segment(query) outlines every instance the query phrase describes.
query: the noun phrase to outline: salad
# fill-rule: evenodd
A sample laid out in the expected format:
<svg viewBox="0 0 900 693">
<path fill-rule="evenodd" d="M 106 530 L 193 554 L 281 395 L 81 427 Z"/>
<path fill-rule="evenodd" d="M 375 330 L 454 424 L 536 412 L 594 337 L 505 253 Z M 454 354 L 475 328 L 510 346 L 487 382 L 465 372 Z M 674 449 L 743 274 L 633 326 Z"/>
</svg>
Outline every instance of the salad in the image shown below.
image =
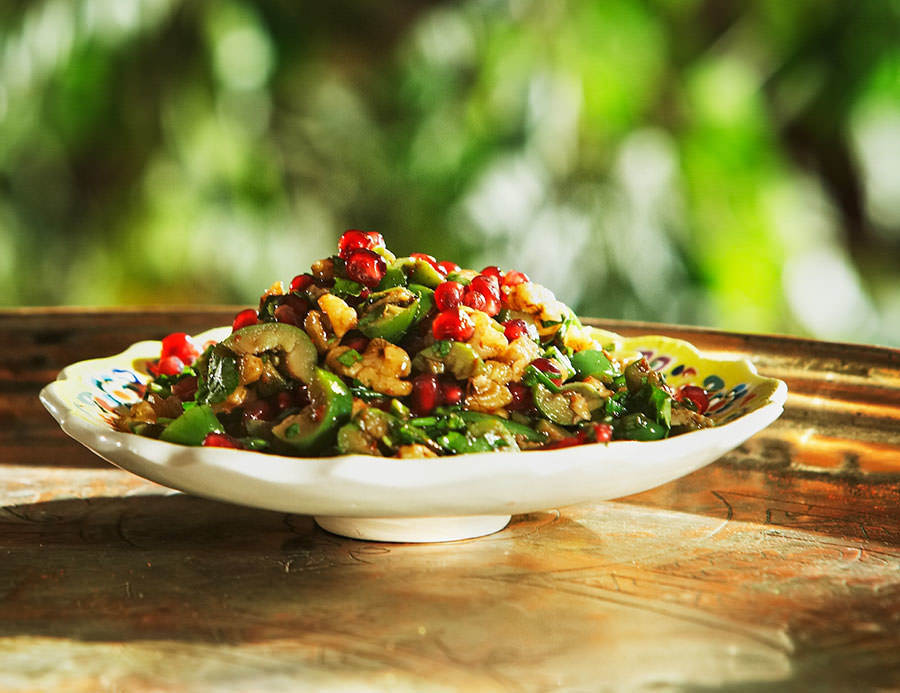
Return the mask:
<svg viewBox="0 0 900 693">
<path fill-rule="evenodd" d="M 616 440 L 652 441 L 715 425 L 704 413 L 709 401 L 704 389 L 689 385 L 674 391 L 640 355 L 623 363 L 548 290 L 518 271 L 489 266 L 478 272 L 420 253 L 398 258 L 388 250 L 380 232 L 348 230 L 340 238 L 337 255 L 314 262 L 310 272 L 295 276 L 288 286 L 276 281 L 261 297 L 258 309 L 243 309 L 234 319 L 231 334 L 219 342 L 199 344 L 182 332 L 163 338 L 160 358 L 147 364 L 152 377 L 142 388 L 142 400 L 121 413 L 116 424 L 121 430 L 178 444 L 227 447 L 298 456 L 360 454 L 407 458 L 424 458 L 476 452 L 549 449 Z"/>
</svg>

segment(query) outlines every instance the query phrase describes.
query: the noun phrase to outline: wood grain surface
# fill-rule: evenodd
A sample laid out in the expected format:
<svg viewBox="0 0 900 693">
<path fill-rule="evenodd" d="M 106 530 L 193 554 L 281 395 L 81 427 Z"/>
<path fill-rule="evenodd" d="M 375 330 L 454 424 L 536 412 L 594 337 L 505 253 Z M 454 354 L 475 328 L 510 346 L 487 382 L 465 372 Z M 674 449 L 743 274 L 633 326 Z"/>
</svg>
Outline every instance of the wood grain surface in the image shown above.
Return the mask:
<svg viewBox="0 0 900 693">
<path fill-rule="evenodd" d="M 0 691 L 277 691 L 281 690 L 512 691 L 900 690 L 900 355 L 897 350 L 637 323 L 600 323 L 624 334 L 666 334 L 690 340 L 704 351 L 752 358 L 763 374 L 784 378 L 790 389 L 785 415 L 773 426 L 703 470 L 645 493 L 613 502 L 515 516 L 509 528 L 490 537 L 446 544 L 402 545 L 358 542 L 325 534 L 307 517 L 260 511 L 181 495 L 111 467 L 67 439 L 37 401 L 37 391 L 69 362 L 115 353 L 132 342 L 177 330 L 197 332 L 228 321 L 236 309 L 125 311 L 15 310 L 0 316 Z"/>
</svg>

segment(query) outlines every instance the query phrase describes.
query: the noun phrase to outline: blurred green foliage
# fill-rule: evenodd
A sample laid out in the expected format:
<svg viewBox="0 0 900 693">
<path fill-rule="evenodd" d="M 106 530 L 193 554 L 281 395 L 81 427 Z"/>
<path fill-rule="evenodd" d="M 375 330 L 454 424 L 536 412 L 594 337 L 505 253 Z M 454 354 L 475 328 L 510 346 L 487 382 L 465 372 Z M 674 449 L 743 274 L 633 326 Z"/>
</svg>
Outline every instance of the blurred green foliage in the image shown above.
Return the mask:
<svg viewBox="0 0 900 693">
<path fill-rule="evenodd" d="M 476 268 L 490 263 L 524 270 L 587 315 L 708 324 L 736 330 L 792 332 L 836 339 L 900 344 L 900 5 L 896 0 L 734 2 L 687 0 L 484 0 L 455 3 L 323 3 L 157 0 L 19 0 L 0 5 L 0 288 L 3 304 L 251 303 L 275 279 L 287 280 L 330 252 L 343 228 L 377 228 L 398 253 L 420 250 Z"/>
</svg>

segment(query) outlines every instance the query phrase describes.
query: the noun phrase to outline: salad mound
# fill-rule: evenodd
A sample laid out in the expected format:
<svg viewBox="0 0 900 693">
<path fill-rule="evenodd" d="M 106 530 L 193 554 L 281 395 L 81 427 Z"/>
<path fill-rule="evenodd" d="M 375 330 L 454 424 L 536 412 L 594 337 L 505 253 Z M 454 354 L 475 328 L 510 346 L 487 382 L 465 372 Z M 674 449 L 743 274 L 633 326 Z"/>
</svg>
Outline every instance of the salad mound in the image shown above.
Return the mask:
<svg viewBox="0 0 900 693">
<path fill-rule="evenodd" d="M 387 249 L 380 232 L 349 230 L 340 237 L 337 255 L 314 262 L 309 273 L 297 275 L 287 287 L 277 281 L 262 295 L 258 309 L 244 309 L 235 317 L 231 334 L 221 342 L 199 345 L 182 332 L 164 338 L 160 357 L 148 366 L 153 377 L 145 386 L 141 401 L 120 414 L 119 429 L 179 444 L 237 448 L 299 456 L 358 454 L 408 458 L 433 457 L 475 452 L 549 449 L 616 440 L 652 441 L 714 425 L 704 414 L 709 401 L 704 389 L 689 385 L 674 391 L 643 357 L 621 363 L 580 322 L 573 311 L 521 272 L 490 266 L 478 272 L 420 253 L 398 258 Z"/>
</svg>

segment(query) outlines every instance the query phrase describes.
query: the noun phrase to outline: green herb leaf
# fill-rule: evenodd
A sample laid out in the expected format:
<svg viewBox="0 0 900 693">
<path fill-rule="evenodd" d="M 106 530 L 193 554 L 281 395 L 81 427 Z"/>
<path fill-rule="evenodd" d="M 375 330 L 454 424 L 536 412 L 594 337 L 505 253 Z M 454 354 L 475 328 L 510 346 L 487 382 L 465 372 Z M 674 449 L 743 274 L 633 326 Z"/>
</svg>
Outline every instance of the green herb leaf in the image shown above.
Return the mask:
<svg viewBox="0 0 900 693">
<path fill-rule="evenodd" d="M 236 358 L 225 348 L 215 348 L 210 352 L 206 378 L 201 380 L 205 385 L 204 399 L 200 399 L 200 386 L 198 382 L 198 394 L 197 401 L 204 404 L 214 404 L 224 401 L 237 387 L 239 383 L 239 370 Z"/>
<path fill-rule="evenodd" d="M 532 387 L 538 384 L 542 384 L 549 390 L 554 393 L 560 392 L 560 388 L 543 372 L 530 364 L 525 370 L 522 381 L 526 386 Z"/>
<path fill-rule="evenodd" d="M 337 361 L 346 367 L 350 367 L 362 360 L 362 355 L 354 349 L 349 349 L 338 356 Z"/>
<path fill-rule="evenodd" d="M 436 355 L 442 358 L 447 356 L 450 352 L 452 348 L 452 341 L 448 340 L 439 340 L 434 343 L 433 347 L 435 351 Z"/>
<path fill-rule="evenodd" d="M 360 295 L 364 287 L 357 282 L 339 277 L 335 277 L 333 286 L 330 291 L 337 296 L 342 298 L 350 296 L 356 297 Z"/>
</svg>

